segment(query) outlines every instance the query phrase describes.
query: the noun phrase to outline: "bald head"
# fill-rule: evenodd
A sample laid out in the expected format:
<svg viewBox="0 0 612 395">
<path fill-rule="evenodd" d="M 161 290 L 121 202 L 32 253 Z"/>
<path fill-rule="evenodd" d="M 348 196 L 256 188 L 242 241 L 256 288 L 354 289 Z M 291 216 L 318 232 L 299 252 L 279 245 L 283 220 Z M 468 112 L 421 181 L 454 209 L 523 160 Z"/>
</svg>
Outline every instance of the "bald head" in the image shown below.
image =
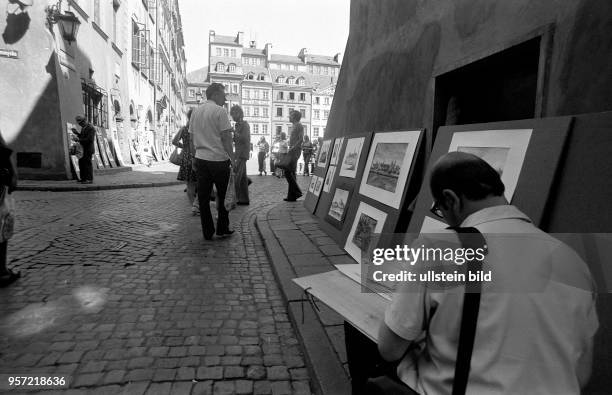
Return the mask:
<svg viewBox="0 0 612 395">
<path fill-rule="evenodd" d="M 431 173 L 430 186 L 434 199 L 438 200 L 442 198 L 443 190 L 447 189 L 455 192 L 458 196 L 462 195 L 470 200 L 481 200 L 491 196 L 503 196 L 505 188 L 497 171 L 482 159 L 472 154 L 461 152 L 450 152 L 441 157 L 435 164 Z"/>
</svg>

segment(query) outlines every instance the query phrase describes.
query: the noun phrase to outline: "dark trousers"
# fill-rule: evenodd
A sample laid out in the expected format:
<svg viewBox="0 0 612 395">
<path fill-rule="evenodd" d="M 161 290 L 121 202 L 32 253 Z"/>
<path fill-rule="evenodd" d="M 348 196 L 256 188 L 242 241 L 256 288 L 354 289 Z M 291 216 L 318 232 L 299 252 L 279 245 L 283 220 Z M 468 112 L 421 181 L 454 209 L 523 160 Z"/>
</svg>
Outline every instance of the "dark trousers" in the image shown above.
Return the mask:
<svg viewBox="0 0 612 395">
<path fill-rule="evenodd" d="M 288 170 L 284 170 L 285 177 L 288 183 L 288 188 L 287 199 L 292 200 L 299 198 L 303 194 L 299 187 L 296 180 L 296 173 L 294 169 L 292 169 L 293 171 Z"/>
<path fill-rule="evenodd" d="M 344 324 L 345 342 L 349 372 L 351 377 L 352 395 L 374 395 L 366 392 L 366 384 L 369 377 L 376 377 L 385 373 L 380 367 L 384 362 L 378 351 L 377 345 L 345 320 Z"/>
<path fill-rule="evenodd" d="M 304 175 L 310 175 L 309 168 L 309 163 L 311 158 L 311 154 L 305 154 L 303 155 L 304 163 Z"/>
<path fill-rule="evenodd" d="M 85 152 L 82 158 L 79 159 L 79 164 L 81 180 L 88 181 L 93 181 L 93 165 L 92 161 L 93 153 Z"/>
<path fill-rule="evenodd" d="M 269 166 L 270 172 L 273 176 L 274 175 L 276 168 L 274 161 L 271 156 L 269 162 Z"/>
<path fill-rule="evenodd" d="M 265 161 L 266 153 L 264 152 L 259 152 L 258 154 L 258 158 L 259 172 L 265 172 Z"/>
<path fill-rule="evenodd" d="M 215 232 L 215 228 L 210 207 L 210 202 L 209 198 L 214 184 L 217 192 L 217 209 L 218 213 L 217 226 L 217 234 L 223 234 L 229 232 L 229 219 L 228 212 L 225 208 L 224 201 L 229 181 L 230 173 L 230 161 L 208 161 L 195 158 L 198 184 L 198 199 L 200 207 L 200 215 L 203 234 L 205 239 L 210 239 Z"/>
</svg>

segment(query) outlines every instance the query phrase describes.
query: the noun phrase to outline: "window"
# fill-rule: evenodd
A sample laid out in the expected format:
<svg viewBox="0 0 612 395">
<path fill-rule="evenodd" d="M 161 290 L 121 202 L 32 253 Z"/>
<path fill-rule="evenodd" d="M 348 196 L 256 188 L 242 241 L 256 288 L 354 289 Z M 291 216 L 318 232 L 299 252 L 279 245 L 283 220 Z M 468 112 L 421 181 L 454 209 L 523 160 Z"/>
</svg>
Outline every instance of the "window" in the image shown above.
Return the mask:
<svg viewBox="0 0 612 395">
<path fill-rule="evenodd" d="M 107 113 L 108 115 L 107 106 L 108 96 L 105 94 L 94 85 L 82 83 L 82 94 L 84 114 L 87 119 L 92 125 L 107 128 Z"/>
<path fill-rule="evenodd" d="M 146 59 L 147 54 L 146 50 L 147 46 L 147 39 L 146 41 L 147 31 L 143 30 L 140 26 L 136 21 L 132 20 L 132 63 L 135 67 L 139 69 L 144 66 Z"/>
<path fill-rule="evenodd" d="M 330 104 L 329 97 L 325 97 L 325 100 L 324 101 L 325 105 L 329 105 Z"/>
<path fill-rule="evenodd" d="M 118 25 L 117 18 L 118 11 L 120 4 L 117 2 L 113 1 L 113 42 L 117 43 L 118 41 L 118 28 L 117 30 Z"/>
<path fill-rule="evenodd" d="M 248 106 L 244 106 L 244 115 L 246 116 L 250 116 L 250 107 Z"/>
<path fill-rule="evenodd" d="M 268 125 L 266 124 L 262 124 L 262 134 L 267 134 L 268 132 Z"/>
<path fill-rule="evenodd" d="M 306 111 L 307 110 L 303 109 L 298 110 L 300 111 L 302 119 L 305 119 L 306 117 Z"/>
<path fill-rule="evenodd" d="M 321 67 L 317 65 L 316 67 L 315 65 L 314 72 L 314 73 L 319 74 L 321 73 Z"/>
<path fill-rule="evenodd" d="M 303 101 L 307 100 L 306 99 L 306 94 L 304 93 L 300 93 L 300 99 L 298 100 Z"/>
<path fill-rule="evenodd" d="M 323 120 L 324 118 L 325 120 L 328 119 L 329 115 L 329 111 L 328 110 L 324 110 Z"/>
<path fill-rule="evenodd" d="M 94 0 L 94 21 L 99 27 L 101 24 L 101 17 L 100 0 Z"/>
<path fill-rule="evenodd" d="M 283 115 L 283 108 L 281 107 L 277 107 L 277 117 L 282 117 Z"/>
<path fill-rule="evenodd" d="M 278 134 L 282 133 L 282 126 L 276 126 L 276 134 Z"/>
<path fill-rule="evenodd" d="M 236 49 L 231 49 L 231 57 L 236 57 Z"/>
<path fill-rule="evenodd" d="M 264 90 L 263 93 L 263 99 L 265 100 L 269 100 L 269 92 L 266 90 Z"/>
<path fill-rule="evenodd" d="M 301 77 L 297 80 L 298 85 L 303 86 L 305 85 L 305 79 Z"/>
<path fill-rule="evenodd" d="M 252 73 L 250 73 L 246 75 L 246 79 L 249 80 L 253 80 L 254 78 L 254 74 Z"/>
<path fill-rule="evenodd" d="M 284 79 L 284 76 L 280 75 L 282 76 L 277 77 L 277 78 L 276 82 L 279 83 L 283 83 Z"/>
<path fill-rule="evenodd" d="M 218 71 L 224 71 L 225 69 L 225 67 L 224 63 L 220 62 L 219 61 L 216 65 L 216 66 L 215 70 Z"/>
<path fill-rule="evenodd" d="M 216 56 L 222 56 L 222 49 L 217 47 L 216 50 Z"/>
<path fill-rule="evenodd" d="M 295 83 L 295 79 L 294 77 L 290 77 L 287 79 L 287 83 L 289 84 L 293 84 Z"/>
<path fill-rule="evenodd" d="M 237 95 L 238 91 L 238 84 L 232 84 L 232 93 L 236 93 Z"/>
<path fill-rule="evenodd" d="M 243 92 L 244 99 L 250 99 L 250 90 L 248 89 L 244 89 Z"/>
<path fill-rule="evenodd" d="M 195 97 L 195 90 L 193 89 L 189 89 L 189 97 L 193 97 L 191 98 Z"/>
<path fill-rule="evenodd" d="M 235 72 L 236 68 L 236 65 L 232 63 L 230 64 L 229 65 L 229 72 Z"/>
<path fill-rule="evenodd" d="M 259 117 L 259 107 L 255 107 L 253 110 L 253 116 L 255 117 Z"/>
<path fill-rule="evenodd" d="M 330 67 L 326 66 L 324 68 L 324 74 L 328 75 L 329 73 L 329 68 Z"/>
<path fill-rule="evenodd" d="M 294 92 L 290 92 L 289 95 L 289 100 L 295 100 L 295 94 Z"/>
<path fill-rule="evenodd" d="M 284 92 L 278 92 L 277 97 L 278 100 L 283 100 L 284 98 Z"/>
<path fill-rule="evenodd" d="M 260 73 L 258 77 L 258 80 L 263 81 L 265 81 L 265 75 L 264 73 Z"/>
<path fill-rule="evenodd" d="M 283 69 L 288 70 L 290 69 L 290 65 L 288 64 L 283 64 Z"/>
<path fill-rule="evenodd" d="M 253 123 L 253 132 L 254 134 L 258 134 L 259 132 L 259 124 L 255 123 L 254 125 Z"/>
<path fill-rule="evenodd" d="M 337 75 L 336 74 L 336 69 L 334 66 L 331 70 L 332 77 L 333 76 Z"/>
<path fill-rule="evenodd" d="M 320 97 L 316 96 L 318 97 L 315 97 L 315 102 L 316 104 L 320 104 Z"/>
<path fill-rule="evenodd" d="M 313 130 L 313 137 L 319 137 L 319 129 L 318 127 L 314 127 Z"/>
<path fill-rule="evenodd" d="M 314 119 L 320 119 L 320 110 L 314 110 Z"/>
<path fill-rule="evenodd" d="M 264 107 L 263 110 L 263 117 L 267 117 L 265 118 L 269 117 L 269 112 L 267 107 Z"/>
<path fill-rule="evenodd" d="M 304 133 L 306 136 L 308 132 L 308 127 L 307 125 L 303 125 Z"/>
<path fill-rule="evenodd" d="M 314 70 L 313 65 L 309 65 L 308 68 L 309 73 L 310 73 L 312 74 Z"/>
<path fill-rule="evenodd" d="M 223 50 L 223 56 L 225 57 L 229 57 L 229 49 L 225 48 Z"/>
</svg>

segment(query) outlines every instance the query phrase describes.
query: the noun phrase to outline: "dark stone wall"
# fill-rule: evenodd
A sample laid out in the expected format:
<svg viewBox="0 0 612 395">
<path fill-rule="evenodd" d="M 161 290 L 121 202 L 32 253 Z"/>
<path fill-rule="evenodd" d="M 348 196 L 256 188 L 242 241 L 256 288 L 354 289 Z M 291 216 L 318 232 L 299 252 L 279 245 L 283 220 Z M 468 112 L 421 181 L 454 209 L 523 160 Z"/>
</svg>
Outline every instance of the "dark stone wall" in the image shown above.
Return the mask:
<svg viewBox="0 0 612 395">
<path fill-rule="evenodd" d="M 552 28 L 552 41 L 548 58 L 547 77 L 542 94 L 543 104 L 543 116 L 555 116 L 612 110 L 612 2 L 595 0 L 556 1 L 550 0 L 381 0 L 352 0 L 350 30 L 343 63 L 327 128 L 327 138 L 375 130 L 426 128 L 429 141 L 432 137 L 434 98 L 434 76 L 488 56 L 533 37 L 534 30 Z"/>
</svg>

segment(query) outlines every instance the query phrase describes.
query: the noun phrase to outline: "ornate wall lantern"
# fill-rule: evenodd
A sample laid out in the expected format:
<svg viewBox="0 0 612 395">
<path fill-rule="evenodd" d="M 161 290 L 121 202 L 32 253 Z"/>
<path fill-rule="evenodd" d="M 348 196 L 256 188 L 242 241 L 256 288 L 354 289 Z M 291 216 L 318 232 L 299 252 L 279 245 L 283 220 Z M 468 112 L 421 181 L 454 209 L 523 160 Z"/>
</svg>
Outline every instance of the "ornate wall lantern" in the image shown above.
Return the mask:
<svg viewBox="0 0 612 395">
<path fill-rule="evenodd" d="M 81 22 L 79 20 L 72 12 L 68 11 L 61 12 L 61 6 L 62 0 L 59 0 L 57 4 L 48 6 L 46 9 L 49 26 L 58 23 L 63 39 L 70 43 L 76 40 L 77 33 Z"/>
</svg>

